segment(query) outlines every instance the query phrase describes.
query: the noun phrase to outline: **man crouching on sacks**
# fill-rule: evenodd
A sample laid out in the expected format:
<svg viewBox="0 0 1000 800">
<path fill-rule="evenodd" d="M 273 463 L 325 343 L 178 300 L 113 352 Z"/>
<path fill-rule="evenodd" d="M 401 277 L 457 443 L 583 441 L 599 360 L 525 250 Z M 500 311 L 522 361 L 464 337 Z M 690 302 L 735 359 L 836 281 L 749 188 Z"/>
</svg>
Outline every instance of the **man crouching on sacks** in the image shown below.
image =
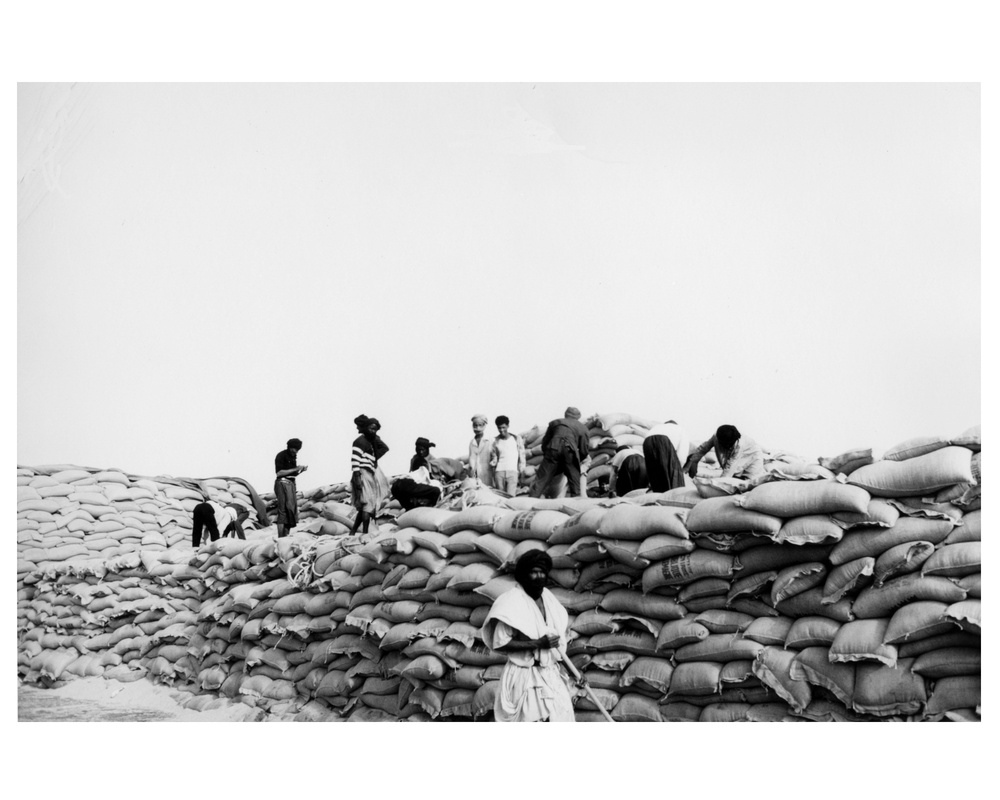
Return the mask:
<svg viewBox="0 0 1000 800">
<path fill-rule="evenodd" d="M 575 721 L 568 679 L 559 663 L 567 650 L 568 614 L 552 592 L 545 587 L 552 564 L 551 557 L 541 550 L 532 550 L 522 555 L 516 563 L 514 577 L 518 585 L 498 597 L 487 616 L 482 629 L 484 641 L 490 648 L 507 656 L 494 706 L 495 720 L 499 722 L 540 721 Z"/>
</svg>

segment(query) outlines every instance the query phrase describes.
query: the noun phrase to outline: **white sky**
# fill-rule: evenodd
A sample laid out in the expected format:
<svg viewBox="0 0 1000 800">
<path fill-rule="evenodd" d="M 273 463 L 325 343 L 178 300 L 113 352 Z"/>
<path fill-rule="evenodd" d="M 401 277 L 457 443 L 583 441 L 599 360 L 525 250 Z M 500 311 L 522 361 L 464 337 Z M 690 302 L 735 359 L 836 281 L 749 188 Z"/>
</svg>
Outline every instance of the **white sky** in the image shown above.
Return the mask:
<svg viewBox="0 0 1000 800">
<path fill-rule="evenodd" d="M 472 413 L 509 414 L 516 431 L 543 424 L 566 408 L 677 418 L 697 438 L 730 421 L 765 445 L 813 457 L 862 446 L 882 450 L 910 436 L 959 433 L 995 405 L 991 379 L 981 386 L 983 296 L 994 297 L 995 237 L 978 220 L 996 218 L 995 175 L 995 27 L 987 3 L 880 2 L 548 3 L 295 4 L 176 2 L 167 7 L 57 1 L 15 6 L 5 45 L 10 139 L 18 138 L 17 228 L 8 238 L 10 373 L 16 372 L 16 459 L 19 464 L 68 463 L 183 476 L 238 475 L 269 491 L 273 455 L 291 435 L 305 439 L 303 488 L 346 479 L 355 414 L 381 418 L 389 472 L 402 469 L 418 435 L 438 442 L 437 455 L 462 454 Z M 230 726 L 191 756 L 190 730 L 158 725 L 150 737 L 122 737 L 115 727 L 116 775 L 134 777 L 151 798 L 177 793 L 175 780 L 149 784 L 150 769 L 183 762 L 184 780 L 212 787 L 288 790 L 291 763 L 297 790 L 392 786 L 411 798 L 439 796 L 443 780 L 493 796 L 507 779 L 490 780 L 490 753 L 515 754 L 522 785 L 594 797 L 646 788 L 710 796 L 733 790 L 717 778 L 719 761 L 746 752 L 746 728 L 707 726 L 546 730 L 391 726 L 340 728 Z M 881 726 L 771 726 L 763 731 L 774 778 L 823 798 L 843 794 L 842 777 L 873 790 L 954 789 L 955 770 L 893 769 L 946 733 L 967 784 L 986 771 L 984 727 Z M 17 758 L 24 775 L 51 768 L 51 752 L 84 776 L 94 765 L 74 726 L 18 727 Z M 266 767 L 246 769 L 248 754 L 269 753 Z"/>
<path fill-rule="evenodd" d="M 460 456 L 468 446 L 472 413 L 507 414 L 518 432 L 546 422 L 572 404 L 586 414 L 619 411 L 682 422 L 699 442 L 726 421 L 765 445 L 813 458 L 863 446 L 881 450 L 915 435 L 954 435 L 980 421 L 980 92 L 977 84 L 414 84 L 22 84 L 18 90 L 18 463 L 114 466 L 143 474 L 238 475 L 269 492 L 275 454 L 292 435 L 304 439 L 302 488 L 346 480 L 356 414 L 377 416 L 390 452 L 382 464 L 389 474 L 405 470 L 417 435 L 437 442 L 436 455 Z"/>
</svg>

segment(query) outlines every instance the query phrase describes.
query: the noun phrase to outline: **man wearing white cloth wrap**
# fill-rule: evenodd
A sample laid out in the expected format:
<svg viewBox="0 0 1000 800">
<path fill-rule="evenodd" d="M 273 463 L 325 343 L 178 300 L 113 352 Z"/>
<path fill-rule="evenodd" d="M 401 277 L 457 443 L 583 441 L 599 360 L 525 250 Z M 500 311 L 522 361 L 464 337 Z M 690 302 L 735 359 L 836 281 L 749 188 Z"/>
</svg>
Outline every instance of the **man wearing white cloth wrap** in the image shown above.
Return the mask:
<svg viewBox="0 0 1000 800">
<path fill-rule="evenodd" d="M 544 587 L 553 564 L 551 558 L 541 550 L 532 550 L 521 556 L 516 563 L 514 575 L 518 585 L 501 595 L 494 603 L 483 625 L 483 639 L 490 648 L 507 656 L 508 660 L 502 672 L 494 708 L 496 721 L 508 722 L 525 721 L 575 721 L 574 712 L 567 678 L 560 663 L 567 645 L 568 615 L 553 593 Z"/>
</svg>

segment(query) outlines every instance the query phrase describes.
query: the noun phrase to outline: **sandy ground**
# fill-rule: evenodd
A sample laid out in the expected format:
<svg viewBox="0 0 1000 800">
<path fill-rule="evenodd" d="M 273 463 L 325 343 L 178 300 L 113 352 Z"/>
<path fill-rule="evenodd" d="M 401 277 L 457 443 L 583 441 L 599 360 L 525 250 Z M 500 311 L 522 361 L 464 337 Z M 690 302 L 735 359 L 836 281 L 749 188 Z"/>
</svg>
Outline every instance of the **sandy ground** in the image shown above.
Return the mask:
<svg viewBox="0 0 1000 800">
<path fill-rule="evenodd" d="M 223 699 L 216 701 L 218 707 L 200 711 L 184 708 L 181 704 L 190 699 L 191 695 L 144 679 L 128 683 L 96 677 L 77 679 L 50 689 L 45 689 L 18 683 L 18 721 L 176 721 L 180 722 L 201 721 L 244 721 L 259 716 L 259 712 L 242 703 L 236 703 Z"/>
</svg>

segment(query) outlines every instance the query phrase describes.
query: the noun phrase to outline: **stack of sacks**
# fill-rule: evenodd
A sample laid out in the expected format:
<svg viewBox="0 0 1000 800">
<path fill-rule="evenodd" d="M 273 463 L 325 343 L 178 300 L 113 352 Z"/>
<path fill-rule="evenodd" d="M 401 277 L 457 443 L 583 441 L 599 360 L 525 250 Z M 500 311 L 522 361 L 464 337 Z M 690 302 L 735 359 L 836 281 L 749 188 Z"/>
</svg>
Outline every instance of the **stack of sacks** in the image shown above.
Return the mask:
<svg viewBox="0 0 1000 800">
<path fill-rule="evenodd" d="M 697 486 L 614 499 L 506 497 L 470 481 L 442 508 L 418 508 L 378 522 L 367 536 L 346 535 L 354 510 L 324 493 L 315 499 L 318 525 L 336 522 L 335 535 L 318 537 L 304 530 L 277 541 L 271 528 L 243 540 L 221 540 L 171 564 L 161 556 L 135 564 L 103 562 L 103 579 L 84 556 L 68 555 L 65 568 L 26 574 L 21 663 L 49 651 L 80 659 L 81 623 L 104 626 L 90 635 L 92 655 L 111 650 L 130 669 L 195 693 L 191 703 L 241 702 L 260 715 L 281 719 L 450 720 L 489 717 L 505 659 L 484 647 L 480 629 L 493 599 L 513 586 L 512 567 L 523 552 L 542 548 L 553 558 L 552 590 L 570 614 L 570 654 L 604 708 L 619 721 L 979 719 L 979 436 L 973 430 L 953 440 L 907 442 L 873 462 L 870 451 L 855 451 L 811 465 L 786 455 L 769 459 L 767 479 L 749 484 L 700 475 Z M 580 692 L 575 700 L 579 721 L 604 719 L 589 697 Z M 138 587 L 170 606 L 134 605 Z M 177 616 L 178 627 L 153 628 Z M 100 639 L 125 628 L 123 639 Z M 109 618 L 104 604 L 124 610 Z"/>
<path fill-rule="evenodd" d="M 160 630 L 188 619 L 198 599 L 199 589 L 181 583 L 199 574 L 188 570 L 193 507 L 207 498 L 221 502 L 240 502 L 253 509 L 252 489 L 239 479 L 214 478 L 198 482 L 185 479 L 139 477 L 118 471 L 61 466 L 18 469 L 18 589 L 19 671 L 27 681 L 47 682 L 110 670 L 111 677 L 134 678 L 150 667 L 158 671 L 175 653 L 167 649 L 161 662 L 159 646 L 172 644 Z"/>
</svg>

